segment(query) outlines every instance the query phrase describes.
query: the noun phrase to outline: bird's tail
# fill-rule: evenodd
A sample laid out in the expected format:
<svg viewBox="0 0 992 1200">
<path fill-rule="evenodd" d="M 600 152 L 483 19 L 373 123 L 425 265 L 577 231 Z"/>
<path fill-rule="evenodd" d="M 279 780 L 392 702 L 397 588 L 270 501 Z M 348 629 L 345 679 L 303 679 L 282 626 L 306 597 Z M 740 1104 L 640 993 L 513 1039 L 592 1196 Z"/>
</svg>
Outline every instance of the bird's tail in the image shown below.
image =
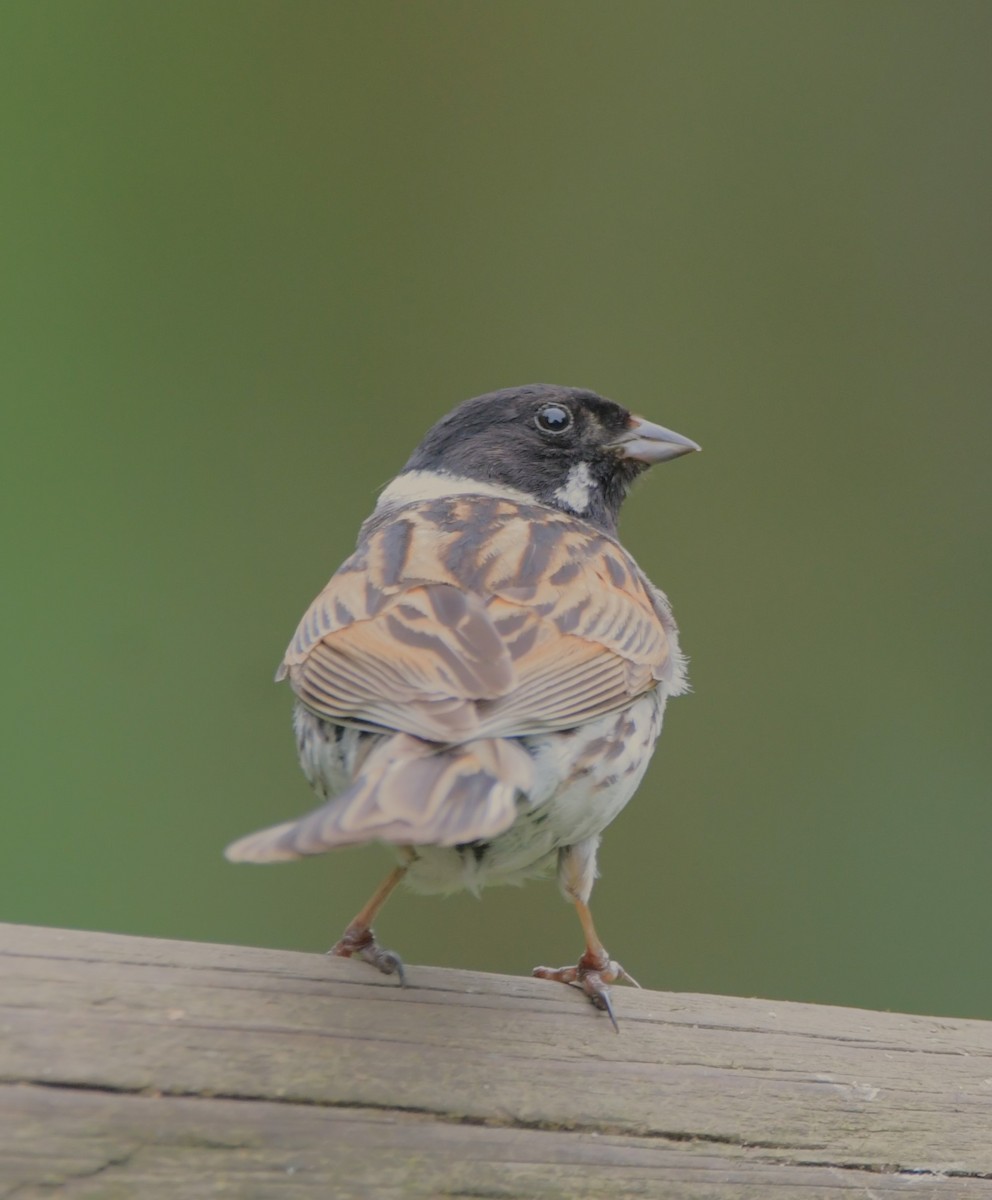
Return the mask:
<svg viewBox="0 0 992 1200">
<path fill-rule="evenodd" d="M 258 831 L 231 844 L 224 853 L 230 861 L 255 863 L 285 861 L 321 853 L 336 847 L 376 840 L 397 844 L 451 846 L 493 837 L 509 828 L 515 818 L 517 797 L 533 788 L 533 766 L 530 757 L 518 742 L 501 738 L 481 739 L 446 749 L 406 734 L 396 734 L 371 751 L 355 781 L 342 793 L 299 819 Z"/>
</svg>

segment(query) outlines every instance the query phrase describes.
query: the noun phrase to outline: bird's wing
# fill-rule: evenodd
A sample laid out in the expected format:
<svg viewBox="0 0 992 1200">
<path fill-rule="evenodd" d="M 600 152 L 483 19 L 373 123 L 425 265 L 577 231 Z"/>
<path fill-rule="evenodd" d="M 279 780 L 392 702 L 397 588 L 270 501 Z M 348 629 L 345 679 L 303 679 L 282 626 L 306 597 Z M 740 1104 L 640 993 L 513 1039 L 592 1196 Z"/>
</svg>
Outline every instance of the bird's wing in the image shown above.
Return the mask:
<svg viewBox="0 0 992 1200">
<path fill-rule="evenodd" d="M 566 727 L 619 707 L 664 679 L 678 653 L 673 634 L 659 617 L 640 571 L 617 543 L 582 522 L 550 509 L 488 497 L 458 496 L 414 504 L 367 522 L 357 551 L 334 576 L 303 618 L 281 668 L 308 709 L 331 720 L 396 730 L 436 742 L 449 743 Z"/>
</svg>

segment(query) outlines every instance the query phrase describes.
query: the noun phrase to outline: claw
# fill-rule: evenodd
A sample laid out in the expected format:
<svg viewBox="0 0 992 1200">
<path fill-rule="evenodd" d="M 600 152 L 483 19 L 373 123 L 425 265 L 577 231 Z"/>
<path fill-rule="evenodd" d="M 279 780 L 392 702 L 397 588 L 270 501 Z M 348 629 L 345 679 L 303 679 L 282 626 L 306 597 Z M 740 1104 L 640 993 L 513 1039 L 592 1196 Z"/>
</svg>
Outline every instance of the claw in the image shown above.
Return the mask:
<svg viewBox="0 0 992 1200">
<path fill-rule="evenodd" d="M 407 982 L 404 965 L 400 956 L 393 951 L 380 947 L 375 943 L 358 952 L 358 956 L 375 967 L 382 973 L 386 975 L 397 975 L 400 987 L 405 987 Z"/>
<path fill-rule="evenodd" d="M 628 983 L 639 990 L 643 990 L 642 985 L 621 966 L 616 963 L 610 964 L 618 969 L 618 978 L 622 981 Z"/>
<path fill-rule="evenodd" d="M 595 958 L 587 953 L 582 956 L 576 966 L 556 968 L 538 967 L 533 969 L 532 975 L 537 978 L 548 979 L 580 987 L 584 992 L 594 1007 L 608 1015 L 615 1031 L 619 1034 L 619 1026 L 616 1018 L 608 985 L 617 980 L 627 981 L 636 987 L 640 986 L 620 964 L 605 956 Z"/>
<path fill-rule="evenodd" d="M 607 1013 L 612 1024 L 615 1033 L 619 1034 L 619 1026 L 614 1011 L 609 988 L 600 981 L 599 985 L 591 990 L 587 984 L 585 989 L 595 1007 Z M 590 981 L 596 976 L 591 972 L 586 981 Z"/>
<path fill-rule="evenodd" d="M 371 929 L 354 930 L 348 929 L 335 945 L 327 952 L 330 955 L 348 958 L 356 956 L 373 966 L 385 975 L 397 975 L 401 987 L 405 987 L 407 983 L 405 968 L 402 960 L 399 955 L 378 945 Z"/>
</svg>

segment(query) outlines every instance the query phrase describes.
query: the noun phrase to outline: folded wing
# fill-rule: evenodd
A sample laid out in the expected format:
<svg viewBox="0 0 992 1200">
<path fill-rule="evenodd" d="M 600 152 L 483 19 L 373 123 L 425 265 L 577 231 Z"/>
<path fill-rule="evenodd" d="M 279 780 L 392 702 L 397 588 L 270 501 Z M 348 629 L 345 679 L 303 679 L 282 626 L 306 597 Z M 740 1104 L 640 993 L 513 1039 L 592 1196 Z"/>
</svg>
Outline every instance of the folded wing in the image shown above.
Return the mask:
<svg viewBox="0 0 992 1200">
<path fill-rule="evenodd" d="M 682 672 L 675 631 L 660 593 L 653 593 L 630 558 L 615 541 L 565 514 L 488 497 L 460 496 L 414 504 L 368 523 L 357 552 L 331 580 L 304 616 L 281 669 L 306 707 L 332 721 L 399 732 L 444 745 L 568 727 L 621 706 L 661 682 L 674 691 Z"/>
</svg>

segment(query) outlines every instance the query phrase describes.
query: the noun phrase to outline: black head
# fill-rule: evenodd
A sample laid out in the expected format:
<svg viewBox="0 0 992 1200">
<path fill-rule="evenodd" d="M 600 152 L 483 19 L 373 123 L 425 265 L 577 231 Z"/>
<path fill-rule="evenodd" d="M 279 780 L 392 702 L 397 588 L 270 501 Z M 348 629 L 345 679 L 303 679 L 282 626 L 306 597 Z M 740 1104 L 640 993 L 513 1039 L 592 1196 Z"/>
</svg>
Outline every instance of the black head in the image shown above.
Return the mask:
<svg viewBox="0 0 992 1200">
<path fill-rule="evenodd" d="M 650 465 L 699 449 L 694 442 L 636 416 L 617 403 L 586 390 L 541 384 L 533 384 L 486 394 L 462 403 L 430 429 L 402 472 L 429 471 L 515 489 L 542 503 L 569 511 L 613 532 L 621 505 L 633 480 Z"/>
</svg>

